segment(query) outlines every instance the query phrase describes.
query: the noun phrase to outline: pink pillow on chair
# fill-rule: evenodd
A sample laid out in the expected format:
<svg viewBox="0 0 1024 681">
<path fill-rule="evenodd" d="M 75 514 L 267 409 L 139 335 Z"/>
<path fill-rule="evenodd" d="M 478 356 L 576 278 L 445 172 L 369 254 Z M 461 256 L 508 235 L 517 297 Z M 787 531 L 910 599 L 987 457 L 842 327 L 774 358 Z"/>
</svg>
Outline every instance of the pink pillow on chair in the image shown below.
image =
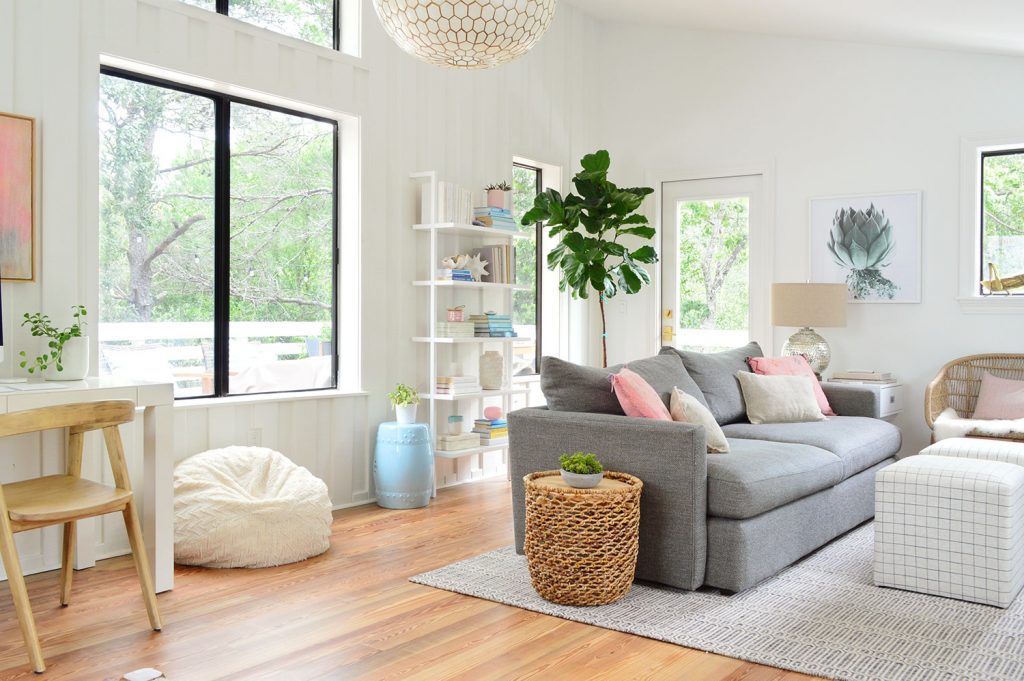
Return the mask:
<svg viewBox="0 0 1024 681">
<path fill-rule="evenodd" d="M 986 372 L 983 376 L 974 412 L 971 418 L 980 420 L 1001 419 L 1017 419 L 1024 418 L 1024 381 L 1004 378 Z"/>
<path fill-rule="evenodd" d="M 609 376 L 615 394 L 625 414 L 629 416 L 671 421 L 672 417 L 656 391 L 638 374 L 625 367 L 617 373 Z"/>
<path fill-rule="evenodd" d="M 803 355 L 795 355 L 775 358 L 755 357 L 746 358 L 753 373 L 761 375 L 775 375 L 810 376 L 813 380 L 813 389 L 819 407 L 823 415 L 828 416 L 836 415 L 832 409 L 816 376 Z"/>
</svg>

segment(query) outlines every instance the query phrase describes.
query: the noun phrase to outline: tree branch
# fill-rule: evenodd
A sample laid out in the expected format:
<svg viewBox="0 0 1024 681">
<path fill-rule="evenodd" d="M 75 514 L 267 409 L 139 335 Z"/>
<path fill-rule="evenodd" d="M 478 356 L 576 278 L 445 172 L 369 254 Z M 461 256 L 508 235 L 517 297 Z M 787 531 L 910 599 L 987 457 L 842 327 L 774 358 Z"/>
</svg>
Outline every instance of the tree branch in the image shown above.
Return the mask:
<svg viewBox="0 0 1024 681">
<path fill-rule="evenodd" d="M 176 225 L 174 230 L 157 245 L 146 257 L 143 262 L 143 265 L 148 265 L 157 257 L 165 252 L 170 245 L 197 223 L 206 220 L 205 216 L 195 215 Z"/>
</svg>

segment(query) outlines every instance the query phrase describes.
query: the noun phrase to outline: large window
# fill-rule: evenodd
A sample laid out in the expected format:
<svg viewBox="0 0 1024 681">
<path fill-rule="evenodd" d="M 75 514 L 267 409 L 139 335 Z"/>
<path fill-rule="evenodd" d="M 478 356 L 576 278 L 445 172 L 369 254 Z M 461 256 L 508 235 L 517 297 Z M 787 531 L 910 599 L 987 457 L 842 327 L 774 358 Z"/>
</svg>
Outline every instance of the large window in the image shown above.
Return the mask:
<svg viewBox="0 0 1024 681">
<path fill-rule="evenodd" d="M 101 280 L 99 325 L 101 372 L 124 377 L 174 382 L 177 398 L 327 388 L 336 386 L 335 316 L 338 122 L 105 68 L 100 79 Z"/>
<path fill-rule="evenodd" d="M 184 0 L 186 3 L 223 14 L 286 35 L 326 47 L 339 49 L 340 33 L 339 29 L 340 15 L 339 0 Z"/>
<path fill-rule="evenodd" d="M 979 293 L 1001 295 L 1024 296 L 1024 148 L 981 152 L 981 198 L 979 266 L 979 280 L 989 282 L 988 286 L 979 284 Z"/>
<path fill-rule="evenodd" d="M 516 375 L 536 374 L 540 365 L 541 331 L 541 276 L 544 263 L 539 256 L 542 239 L 542 224 L 526 227 L 520 225 L 520 229 L 527 238 L 516 240 L 516 283 L 531 287 L 527 290 L 514 291 L 513 304 L 513 321 L 518 334 L 532 341 L 517 343 L 514 348 L 515 357 L 514 370 Z M 517 162 L 513 167 L 513 215 L 518 225 L 521 218 L 533 205 L 535 197 L 544 189 L 542 169 Z"/>
</svg>

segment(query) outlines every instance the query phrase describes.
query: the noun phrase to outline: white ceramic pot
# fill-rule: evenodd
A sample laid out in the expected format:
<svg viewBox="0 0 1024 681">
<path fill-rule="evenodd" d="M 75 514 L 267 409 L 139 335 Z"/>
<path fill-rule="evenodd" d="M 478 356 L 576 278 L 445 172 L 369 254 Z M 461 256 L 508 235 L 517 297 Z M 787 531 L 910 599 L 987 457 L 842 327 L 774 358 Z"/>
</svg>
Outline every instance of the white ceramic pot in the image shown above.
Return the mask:
<svg viewBox="0 0 1024 681">
<path fill-rule="evenodd" d="M 408 405 L 399 405 L 395 406 L 396 417 L 398 424 L 412 424 L 416 422 L 417 404 L 412 404 Z"/>
<path fill-rule="evenodd" d="M 503 387 L 504 363 L 502 353 L 495 351 L 486 351 L 480 356 L 479 363 L 479 380 L 481 387 L 485 390 L 499 390 Z"/>
<path fill-rule="evenodd" d="M 50 365 L 45 374 L 46 380 L 57 381 L 65 381 L 82 380 L 89 374 L 89 352 L 90 348 L 88 336 L 70 338 L 63 346 L 61 364 L 63 369 L 58 372 L 55 365 Z"/>
<path fill-rule="evenodd" d="M 572 487 L 584 489 L 596 487 L 600 483 L 603 478 L 603 472 L 588 474 L 579 474 L 560 469 L 561 476 L 564 482 Z"/>
</svg>

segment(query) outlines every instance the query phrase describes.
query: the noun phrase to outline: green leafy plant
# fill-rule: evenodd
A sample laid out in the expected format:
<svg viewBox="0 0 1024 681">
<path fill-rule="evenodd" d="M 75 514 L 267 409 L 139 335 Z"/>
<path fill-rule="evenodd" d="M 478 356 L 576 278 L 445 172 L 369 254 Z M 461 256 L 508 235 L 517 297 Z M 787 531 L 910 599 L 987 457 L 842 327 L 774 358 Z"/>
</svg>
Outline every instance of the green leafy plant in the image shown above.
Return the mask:
<svg viewBox="0 0 1024 681">
<path fill-rule="evenodd" d="M 591 474 L 602 473 L 604 469 L 593 453 L 588 453 L 578 452 L 573 454 L 562 454 L 559 459 L 562 470 L 573 473 L 582 474 Z"/>
<path fill-rule="evenodd" d="M 417 404 L 421 401 L 417 391 L 409 386 L 404 384 L 398 384 L 393 391 L 386 394 L 392 406 L 392 407 L 407 406 Z"/>
<path fill-rule="evenodd" d="M 489 184 L 485 188 L 486 191 L 496 190 L 505 191 L 511 191 L 512 187 L 507 181 L 502 181 L 498 183 Z"/>
<path fill-rule="evenodd" d="M 29 374 L 34 374 L 37 370 L 41 373 L 53 364 L 58 372 L 63 371 L 62 357 L 65 343 L 72 338 L 82 336 L 82 330 L 86 324 L 84 317 L 88 316 L 85 306 L 75 304 L 72 308 L 74 322 L 69 326 L 63 329 L 56 328 L 49 317 L 43 313 L 24 314 L 21 326 L 29 326 L 30 332 L 33 337 L 43 337 L 49 339 L 47 345 L 48 351 L 30 361 L 25 351 L 19 353 L 22 359 L 18 365 L 22 368 L 26 368 Z"/>
<path fill-rule="evenodd" d="M 560 243 L 547 255 L 547 267 L 552 270 L 561 270 L 559 290 L 570 290 L 574 297 L 586 299 L 591 289 L 598 292 L 602 325 L 603 366 L 607 366 L 607 335 L 604 302 L 619 292 L 634 294 L 650 283 L 650 275 L 642 265 L 659 262 L 655 248 L 648 244 L 631 250 L 621 241 L 628 236 L 647 241 L 655 236 L 655 229 L 649 226 L 647 216 L 636 212 L 653 189 L 648 187 L 620 188 L 607 178 L 611 158 L 605 149 L 583 157 L 581 163 L 583 170 L 574 175 L 573 182 L 578 195 L 570 193 L 563 198 L 555 189 L 549 189 L 536 196 L 533 207 L 522 218 L 521 222 L 525 227 L 541 221 L 547 222 L 550 237 L 560 236 Z"/>
</svg>

